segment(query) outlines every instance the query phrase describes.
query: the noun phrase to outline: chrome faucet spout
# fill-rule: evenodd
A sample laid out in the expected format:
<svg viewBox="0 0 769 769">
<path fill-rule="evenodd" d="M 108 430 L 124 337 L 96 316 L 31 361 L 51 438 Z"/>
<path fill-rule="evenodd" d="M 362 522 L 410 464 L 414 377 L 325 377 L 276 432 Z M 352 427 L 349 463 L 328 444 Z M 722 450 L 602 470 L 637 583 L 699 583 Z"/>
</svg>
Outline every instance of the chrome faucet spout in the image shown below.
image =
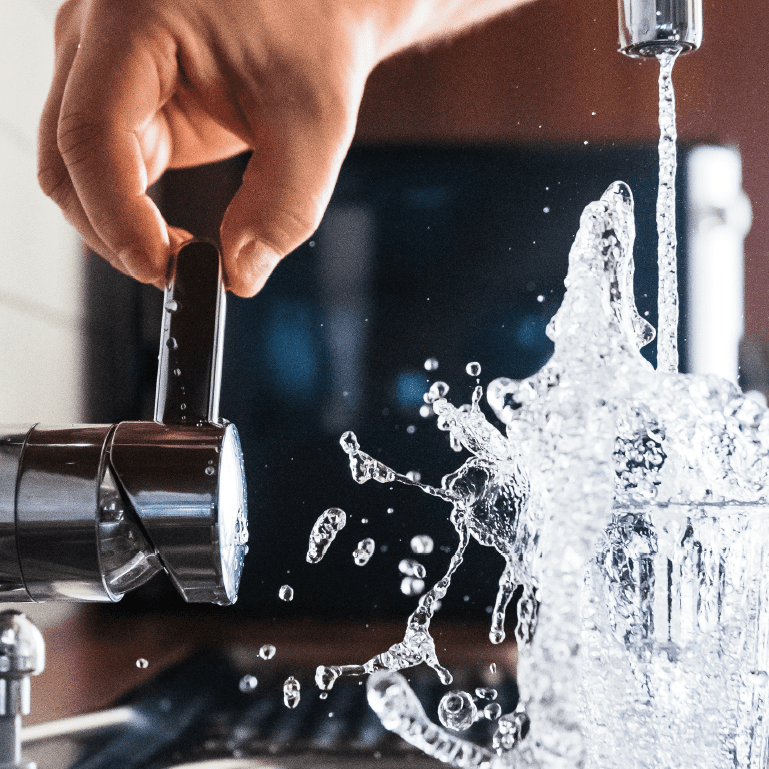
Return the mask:
<svg viewBox="0 0 769 769">
<path fill-rule="evenodd" d="M 700 46 L 702 38 L 702 0 L 618 0 L 619 16 L 619 52 L 632 57 L 654 57 L 659 53 L 666 51 L 683 54 L 695 50 Z"/>
</svg>

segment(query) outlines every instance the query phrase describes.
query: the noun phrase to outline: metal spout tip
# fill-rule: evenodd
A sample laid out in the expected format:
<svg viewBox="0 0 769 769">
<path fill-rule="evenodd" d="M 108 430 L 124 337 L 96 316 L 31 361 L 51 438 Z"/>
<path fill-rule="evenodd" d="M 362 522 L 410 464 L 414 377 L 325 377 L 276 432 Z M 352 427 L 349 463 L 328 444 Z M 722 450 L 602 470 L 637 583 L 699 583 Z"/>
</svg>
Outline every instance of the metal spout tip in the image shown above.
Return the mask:
<svg viewBox="0 0 769 769">
<path fill-rule="evenodd" d="M 618 0 L 619 18 L 619 52 L 631 57 L 656 57 L 662 53 L 677 53 L 681 55 L 694 51 L 702 44 L 702 0 Z"/>
</svg>

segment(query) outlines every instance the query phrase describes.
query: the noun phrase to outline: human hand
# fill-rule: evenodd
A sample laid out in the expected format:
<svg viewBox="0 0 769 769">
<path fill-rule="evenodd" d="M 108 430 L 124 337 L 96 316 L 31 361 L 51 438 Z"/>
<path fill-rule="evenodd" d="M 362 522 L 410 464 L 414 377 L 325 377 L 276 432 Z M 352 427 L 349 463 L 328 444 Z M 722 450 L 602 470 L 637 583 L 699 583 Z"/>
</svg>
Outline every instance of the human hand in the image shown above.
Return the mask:
<svg viewBox="0 0 769 769">
<path fill-rule="evenodd" d="M 164 285 L 170 253 L 190 234 L 168 226 L 145 190 L 167 168 L 191 166 L 222 159 L 248 149 L 254 150 L 241 187 L 226 212 L 220 232 L 226 286 L 241 297 L 257 294 L 280 259 L 309 237 L 319 224 L 353 135 L 366 77 L 388 51 L 380 32 L 388 26 L 375 16 L 380 3 L 319 0 L 130 0 L 67 0 L 57 16 L 55 74 L 39 127 L 39 182 L 91 248 L 123 272 L 144 282 Z"/>
</svg>

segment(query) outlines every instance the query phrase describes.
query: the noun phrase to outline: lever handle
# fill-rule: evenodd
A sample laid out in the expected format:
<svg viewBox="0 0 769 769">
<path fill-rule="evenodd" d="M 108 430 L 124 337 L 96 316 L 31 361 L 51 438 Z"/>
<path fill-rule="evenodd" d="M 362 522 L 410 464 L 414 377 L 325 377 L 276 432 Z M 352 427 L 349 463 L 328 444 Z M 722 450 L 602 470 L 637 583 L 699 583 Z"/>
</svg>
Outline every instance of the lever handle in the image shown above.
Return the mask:
<svg viewBox="0 0 769 769">
<path fill-rule="evenodd" d="M 218 416 L 226 303 L 219 251 L 215 245 L 207 241 L 193 240 L 182 246 L 175 256 L 172 268 L 173 278 L 165 290 L 155 402 L 155 421 L 166 424 L 187 424 L 218 423 Z"/>
</svg>

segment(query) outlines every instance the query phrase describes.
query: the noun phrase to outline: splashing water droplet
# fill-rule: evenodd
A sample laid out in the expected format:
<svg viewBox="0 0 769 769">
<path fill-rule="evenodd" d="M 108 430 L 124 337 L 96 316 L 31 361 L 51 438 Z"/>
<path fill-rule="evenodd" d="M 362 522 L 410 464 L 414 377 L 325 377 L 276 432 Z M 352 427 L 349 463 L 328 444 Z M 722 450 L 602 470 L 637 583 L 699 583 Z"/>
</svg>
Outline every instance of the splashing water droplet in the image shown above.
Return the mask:
<svg viewBox="0 0 769 769">
<path fill-rule="evenodd" d="M 421 472 L 414 470 L 406 472 L 406 477 L 413 482 L 417 482 L 421 481 Z"/>
<path fill-rule="evenodd" d="M 398 568 L 401 573 L 407 576 L 413 576 L 423 580 L 426 575 L 426 568 L 420 563 L 413 559 L 402 559 L 399 564 Z"/>
<path fill-rule="evenodd" d="M 418 554 L 429 554 L 433 552 L 434 547 L 434 543 L 431 537 L 425 534 L 426 535 L 417 535 L 412 538 L 410 542 L 410 547 L 413 553 Z"/>
<path fill-rule="evenodd" d="M 496 663 L 490 663 L 489 668 L 490 672 L 493 676 L 497 671 L 497 667 Z"/>
<path fill-rule="evenodd" d="M 181 376 L 181 372 L 182 373 L 180 368 L 175 368 L 173 371 L 174 376 L 178 377 Z"/>
<path fill-rule="evenodd" d="M 256 677 L 252 675 L 244 675 L 240 680 L 239 685 L 239 689 L 241 693 L 250 693 L 254 691 L 257 687 L 258 681 Z"/>
<path fill-rule="evenodd" d="M 178 345 L 177 340 L 173 337 L 169 337 L 166 342 L 166 346 L 171 350 L 175 350 L 178 349 Z"/>
<path fill-rule="evenodd" d="M 340 671 L 334 667 L 322 666 L 323 665 L 317 667 L 315 675 L 315 682 L 318 688 L 324 691 L 332 690 L 334 684 L 340 675 Z"/>
<path fill-rule="evenodd" d="M 464 691 L 452 691 L 445 694 L 438 705 L 438 715 L 440 722 L 446 727 L 458 731 L 467 730 L 478 718 L 477 708 L 470 694 Z"/>
<path fill-rule="evenodd" d="M 179 307 L 176 301 L 171 299 L 165 302 L 164 307 L 166 311 L 173 313 L 178 311 Z"/>
<path fill-rule="evenodd" d="M 423 593 L 425 586 L 423 579 L 410 576 L 402 578 L 400 589 L 404 595 L 412 597 L 420 595 Z"/>
<path fill-rule="evenodd" d="M 266 644 L 261 646 L 258 653 L 261 659 L 266 660 L 271 660 L 275 656 L 276 652 L 276 647 L 271 644 Z"/>
<path fill-rule="evenodd" d="M 424 365 L 425 370 L 429 371 L 433 371 L 438 369 L 439 365 L 439 361 L 436 358 L 432 357 L 425 360 Z"/>
<path fill-rule="evenodd" d="M 495 688 L 487 687 L 481 687 L 475 689 L 475 695 L 481 699 L 492 700 L 496 700 L 498 693 Z"/>
<path fill-rule="evenodd" d="M 301 686 L 298 680 L 295 677 L 291 676 L 283 683 L 283 695 L 284 703 L 287 708 L 293 709 L 297 707 L 301 698 Z"/>
<path fill-rule="evenodd" d="M 394 508 L 390 507 L 386 510 L 387 514 L 393 514 L 394 512 Z"/>
<path fill-rule="evenodd" d="M 501 714 L 502 710 L 501 706 L 497 703 L 490 703 L 484 707 L 483 711 L 483 715 L 486 719 L 491 720 L 495 720 L 499 718 Z"/>
<path fill-rule="evenodd" d="M 207 466 L 204 471 L 206 475 L 212 476 L 216 474 L 216 470 L 215 468 L 211 466 Z"/>
<path fill-rule="evenodd" d="M 480 363 L 476 362 L 471 362 L 466 365 L 466 372 L 469 376 L 474 377 L 478 377 L 481 372 L 481 367 Z"/>
<path fill-rule="evenodd" d="M 138 658 L 135 663 L 137 668 L 144 669 L 148 668 L 149 664 L 148 660 L 144 658 Z"/>
<path fill-rule="evenodd" d="M 338 533 L 346 524 L 346 513 L 339 508 L 329 508 L 317 519 L 311 531 L 306 559 L 310 563 L 318 563 L 324 556 Z"/>
<path fill-rule="evenodd" d="M 449 385 L 443 381 L 436 381 L 431 385 L 427 394 L 428 398 L 426 399 L 428 404 L 446 396 L 449 391 Z"/>
<path fill-rule="evenodd" d="M 294 596 L 294 591 L 292 587 L 286 584 L 279 589 L 279 598 L 283 601 L 289 602 L 293 600 Z"/>
<path fill-rule="evenodd" d="M 420 406 L 419 413 L 421 417 L 426 418 L 430 417 L 433 412 L 430 405 L 424 404 Z"/>
<path fill-rule="evenodd" d="M 369 538 L 365 538 L 358 543 L 358 547 L 353 553 L 353 558 L 357 566 L 365 566 L 369 561 L 375 550 L 375 543 L 373 539 Z"/>
</svg>

